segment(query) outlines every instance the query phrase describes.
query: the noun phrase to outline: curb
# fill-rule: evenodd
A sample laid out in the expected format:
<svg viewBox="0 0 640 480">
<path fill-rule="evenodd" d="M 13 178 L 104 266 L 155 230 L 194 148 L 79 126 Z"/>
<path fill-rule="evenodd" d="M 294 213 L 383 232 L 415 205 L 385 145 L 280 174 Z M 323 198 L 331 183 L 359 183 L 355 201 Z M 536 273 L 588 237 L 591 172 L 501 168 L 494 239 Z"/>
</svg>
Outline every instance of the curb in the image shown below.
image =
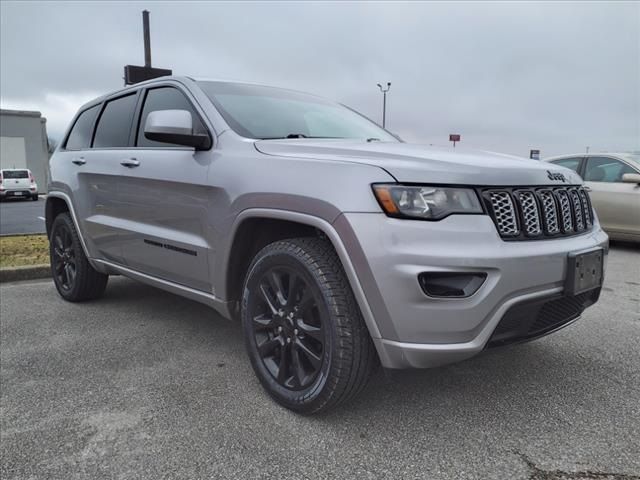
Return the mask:
<svg viewBox="0 0 640 480">
<path fill-rule="evenodd" d="M 51 269 L 50 265 L 46 264 L 44 265 L 26 266 L 18 267 L 0 268 L 0 283 L 47 278 L 51 277 Z"/>
</svg>

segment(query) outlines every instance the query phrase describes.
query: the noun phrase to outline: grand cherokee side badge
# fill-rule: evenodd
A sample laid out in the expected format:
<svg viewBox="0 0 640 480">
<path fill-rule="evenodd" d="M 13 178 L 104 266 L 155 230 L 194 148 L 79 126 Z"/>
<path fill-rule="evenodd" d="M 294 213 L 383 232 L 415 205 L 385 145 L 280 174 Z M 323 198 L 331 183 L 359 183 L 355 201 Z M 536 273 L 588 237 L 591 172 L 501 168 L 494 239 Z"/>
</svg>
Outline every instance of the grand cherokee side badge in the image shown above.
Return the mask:
<svg viewBox="0 0 640 480">
<path fill-rule="evenodd" d="M 548 170 L 547 169 L 548 177 L 551 180 L 557 181 L 561 181 L 566 183 L 567 181 L 565 177 L 562 173 L 552 172 Z"/>
</svg>

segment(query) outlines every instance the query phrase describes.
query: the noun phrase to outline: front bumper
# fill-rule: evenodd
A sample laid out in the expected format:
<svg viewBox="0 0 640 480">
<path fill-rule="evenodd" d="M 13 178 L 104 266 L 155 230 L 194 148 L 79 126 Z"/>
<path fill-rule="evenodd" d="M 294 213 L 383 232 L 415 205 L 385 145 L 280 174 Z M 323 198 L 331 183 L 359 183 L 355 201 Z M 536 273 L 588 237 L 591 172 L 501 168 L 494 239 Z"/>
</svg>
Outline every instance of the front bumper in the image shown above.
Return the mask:
<svg viewBox="0 0 640 480">
<path fill-rule="evenodd" d="M 362 254 L 355 256 L 354 265 L 367 300 L 372 310 L 380 338 L 373 338 L 383 365 L 388 368 L 431 367 L 459 361 L 477 354 L 487 346 L 498 324 L 512 307 L 563 295 L 568 254 L 598 247 L 607 248 L 609 239 L 596 223 L 591 231 L 578 236 L 540 241 L 505 242 L 499 236 L 491 219 L 483 215 L 453 215 L 438 222 L 402 220 L 389 218 L 383 214 L 347 213 L 338 223 L 342 229 L 351 230 Z M 431 298 L 424 293 L 418 281 L 418 275 L 424 272 L 471 272 L 486 273 L 487 278 L 478 291 L 468 298 Z"/>
</svg>

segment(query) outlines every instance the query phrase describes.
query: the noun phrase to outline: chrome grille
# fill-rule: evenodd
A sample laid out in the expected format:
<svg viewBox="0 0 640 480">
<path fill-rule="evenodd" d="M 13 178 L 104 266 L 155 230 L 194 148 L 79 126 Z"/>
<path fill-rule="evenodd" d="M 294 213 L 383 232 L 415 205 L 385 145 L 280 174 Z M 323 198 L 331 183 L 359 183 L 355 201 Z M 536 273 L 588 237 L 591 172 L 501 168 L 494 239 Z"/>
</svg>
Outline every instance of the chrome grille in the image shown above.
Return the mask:
<svg viewBox="0 0 640 480">
<path fill-rule="evenodd" d="M 533 187 L 529 188 L 508 188 L 483 190 L 483 196 L 501 237 L 510 240 L 524 239 L 547 238 L 559 236 L 567 236 L 583 232 L 591 228 L 593 224 L 593 215 L 588 195 L 582 187 L 546 187 L 542 188 Z"/>
<path fill-rule="evenodd" d="M 498 229 L 502 236 L 514 236 L 519 234 L 518 224 L 513 201 L 510 194 L 504 191 L 494 191 L 489 193 Z"/>
</svg>

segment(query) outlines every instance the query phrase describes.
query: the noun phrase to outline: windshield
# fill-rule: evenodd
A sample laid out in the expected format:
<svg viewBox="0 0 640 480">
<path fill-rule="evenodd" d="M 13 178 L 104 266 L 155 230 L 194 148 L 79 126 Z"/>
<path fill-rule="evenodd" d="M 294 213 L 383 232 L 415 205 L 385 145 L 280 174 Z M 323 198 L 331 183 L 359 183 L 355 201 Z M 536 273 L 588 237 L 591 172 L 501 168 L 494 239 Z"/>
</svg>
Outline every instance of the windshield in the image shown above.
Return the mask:
<svg viewBox="0 0 640 480">
<path fill-rule="evenodd" d="M 202 81 L 198 83 L 231 128 L 238 134 L 244 137 L 259 139 L 308 138 L 340 138 L 388 141 L 397 142 L 396 138 L 363 116 L 343 106 L 312 95 L 277 88 L 244 84 Z"/>
</svg>

